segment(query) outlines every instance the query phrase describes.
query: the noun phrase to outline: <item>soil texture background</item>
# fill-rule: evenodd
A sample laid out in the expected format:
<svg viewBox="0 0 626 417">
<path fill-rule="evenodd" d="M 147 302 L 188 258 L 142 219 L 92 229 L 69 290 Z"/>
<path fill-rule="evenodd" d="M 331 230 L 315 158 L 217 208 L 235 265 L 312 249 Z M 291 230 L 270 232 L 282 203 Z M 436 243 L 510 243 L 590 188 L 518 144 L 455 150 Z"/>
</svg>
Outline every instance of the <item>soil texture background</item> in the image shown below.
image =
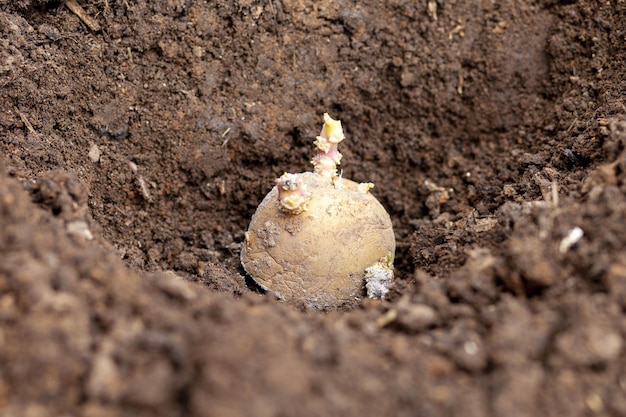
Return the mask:
<svg viewBox="0 0 626 417">
<path fill-rule="evenodd" d="M 395 0 L 391 1 L 183 0 L 0 0 L 0 415 L 5 416 L 507 416 L 626 416 L 626 1 L 533 1 Z M 395 287 L 384 301 L 366 299 L 328 311 L 309 311 L 258 291 L 245 276 L 239 261 L 241 243 L 255 208 L 283 172 L 307 172 L 324 111 L 343 122 L 347 139 L 341 144 L 343 176 L 376 185 L 372 192 L 390 212 L 397 240 Z"/>
</svg>

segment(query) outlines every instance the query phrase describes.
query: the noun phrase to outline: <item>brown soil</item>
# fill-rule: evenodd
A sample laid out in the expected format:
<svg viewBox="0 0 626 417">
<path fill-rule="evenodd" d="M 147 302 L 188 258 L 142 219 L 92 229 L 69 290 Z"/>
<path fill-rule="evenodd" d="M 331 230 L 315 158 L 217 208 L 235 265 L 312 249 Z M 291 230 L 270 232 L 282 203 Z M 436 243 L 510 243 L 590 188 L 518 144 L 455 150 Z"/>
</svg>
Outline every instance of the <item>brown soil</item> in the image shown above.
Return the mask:
<svg viewBox="0 0 626 417">
<path fill-rule="evenodd" d="M 0 416 L 557 416 L 626 416 L 626 1 L 535 1 L 312 1 L 84 0 L 82 18 L 60 1 L 0 0 Z M 247 282 L 239 263 L 240 244 L 254 209 L 283 171 L 308 171 L 313 142 L 325 111 L 343 122 L 348 138 L 342 145 L 344 177 L 377 183 L 372 192 L 390 212 L 397 236 L 396 285 L 388 301 L 369 300 L 327 312 L 307 311 L 260 293 Z"/>
</svg>

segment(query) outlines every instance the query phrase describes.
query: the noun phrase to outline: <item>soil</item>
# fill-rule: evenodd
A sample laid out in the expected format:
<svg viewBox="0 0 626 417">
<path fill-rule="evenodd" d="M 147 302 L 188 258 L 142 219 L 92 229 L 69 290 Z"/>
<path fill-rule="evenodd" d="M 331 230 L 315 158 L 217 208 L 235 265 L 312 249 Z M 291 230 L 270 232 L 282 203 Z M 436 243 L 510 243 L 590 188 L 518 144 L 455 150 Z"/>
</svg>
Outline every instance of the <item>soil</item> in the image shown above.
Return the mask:
<svg viewBox="0 0 626 417">
<path fill-rule="evenodd" d="M 626 416 L 626 4 L 623 0 L 535 1 L 283 1 L 113 0 L 73 1 L 0 0 L 0 415 L 5 416 L 508 416 Z M 341 146 L 344 177 L 377 184 L 372 192 L 390 212 L 396 235 L 396 284 L 386 300 L 367 300 L 322 312 L 283 302 L 255 288 L 239 266 L 240 246 L 255 208 L 282 173 L 307 171 L 324 111 L 341 120 L 348 136 Z"/>
</svg>

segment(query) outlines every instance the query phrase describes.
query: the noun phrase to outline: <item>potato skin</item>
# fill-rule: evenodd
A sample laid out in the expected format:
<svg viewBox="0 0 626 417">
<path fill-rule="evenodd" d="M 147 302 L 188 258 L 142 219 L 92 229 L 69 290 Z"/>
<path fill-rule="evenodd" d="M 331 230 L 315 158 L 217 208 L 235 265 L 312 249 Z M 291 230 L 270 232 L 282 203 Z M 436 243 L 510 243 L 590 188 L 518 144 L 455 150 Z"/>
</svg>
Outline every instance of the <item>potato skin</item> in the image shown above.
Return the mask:
<svg viewBox="0 0 626 417">
<path fill-rule="evenodd" d="M 382 205 L 370 193 L 357 190 L 357 183 L 343 178 L 341 189 L 336 189 L 328 180 L 315 173 L 297 174 L 307 186 L 311 196 L 306 212 L 295 215 L 284 212 L 278 202 L 278 191 L 275 186 L 263 200 L 252 218 L 242 250 L 241 260 L 245 270 L 261 287 L 274 293 L 281 299 L 294 302 L 303 302 L 310 308 L 322 309 L 340 305 L 360 297 L 363 286 L 364 270 L 389 255 L 393 256 L 395 252 L 395 238 L 390 217 Z"/>
</svg>

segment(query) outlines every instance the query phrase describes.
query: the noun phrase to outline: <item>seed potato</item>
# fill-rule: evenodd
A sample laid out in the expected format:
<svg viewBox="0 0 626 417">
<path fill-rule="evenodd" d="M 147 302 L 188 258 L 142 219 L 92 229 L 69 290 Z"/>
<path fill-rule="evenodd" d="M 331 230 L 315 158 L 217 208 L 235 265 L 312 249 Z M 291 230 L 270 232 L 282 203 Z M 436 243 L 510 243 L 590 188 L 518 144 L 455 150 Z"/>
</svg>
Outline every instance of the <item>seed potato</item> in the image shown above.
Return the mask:
<svg viewBox="0 0 626 417">
<path fill-rule="evenodd" d="M 312 160 L 317 171 L 294 174 L 285 174 L 277 180 L 277 184 L 262 201 L 252 218 L 241 253 L 242 264 L 247 273 L 264 289 L 287 301 L 303 303 L 310 308 L 323 309 L 344 304 L 359 298 L 362 294 L 366 279 L 375 274 L 376 268 L 385 268 L 387 276 L 393 277 L 392 264 L 395 251 L 395 239 L 390 217 L 378 200 L 368 191 L 372 184 L 361 184 L 337 176 L 334 163 L 330 165 L 328 155 L 338 162 L 341 156 L 335 146 L 344 138 L 340 123 L 325 115 L 325 124 L 321 134 L 317 139 L 318 155 Z M 325 169 L 318 169 L 317 161 L 323 161 Z M 376 291 L 378 298 L 387 291 Z"/>
</svg>

